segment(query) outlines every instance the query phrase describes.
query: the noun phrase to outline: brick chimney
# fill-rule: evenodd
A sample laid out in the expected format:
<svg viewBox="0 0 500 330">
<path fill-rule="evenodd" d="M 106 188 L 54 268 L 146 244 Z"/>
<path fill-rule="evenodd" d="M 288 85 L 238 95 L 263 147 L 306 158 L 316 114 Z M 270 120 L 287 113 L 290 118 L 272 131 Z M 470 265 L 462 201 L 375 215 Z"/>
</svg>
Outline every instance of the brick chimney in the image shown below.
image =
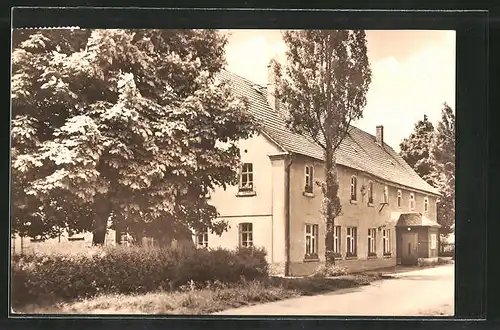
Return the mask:
<svg viewBox="0 0 500 330">
<path fill-rule="evenodd" d="M 384 144 L 384 127 L 382 125 L 378 125 L 377 127 L 376 125 L 376 142 L 381 146 L 385 145 Z"/>
<path fill-rule="evenodd" d="M 277 99 L 275 95 L 276 91 L 276 79 L 273 64 L 273 60 L 271 60 L 268 65 L 267 67 L 268 71 L 267 92 L 267 100 L 268 104 L 273 110 L 277 110 L 278 104 L 278 103 Z"/>
</svg>

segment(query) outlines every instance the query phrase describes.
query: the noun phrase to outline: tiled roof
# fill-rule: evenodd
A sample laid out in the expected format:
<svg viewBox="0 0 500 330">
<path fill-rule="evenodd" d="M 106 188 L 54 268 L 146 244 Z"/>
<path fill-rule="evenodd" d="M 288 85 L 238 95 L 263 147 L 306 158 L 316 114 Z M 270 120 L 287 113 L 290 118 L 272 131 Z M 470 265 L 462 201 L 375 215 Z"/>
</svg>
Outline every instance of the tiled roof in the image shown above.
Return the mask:
<svg viewBox="0 0 500 330">
<path fill-rule="evenodd" d="M 396 225 L 399 226 L 408 227 L 419 226 L 436 227 L 440 227 L 440 225 L 436 222 L 424 216 L 420 213 L 404 213 L 402 214 L 401 214 L 398 220 Z"/>
<path fill-rule="evenodd" d="M 358 128 L 351 126 L 346 137 L 336 152 L 336 162 L 341 165 L 371 174 L 384 180 L 422 191 L 439 195 L 438 191 L 426 182 L 388 145 L 384 143 L 383 147 L 377 144 L 374 136 Z M 262 131 L 266 135 L 285 151 L 311 157 L 323 161 L 323 149 L 311 139 L 296 133 L 291 132 L 286 126 L 284 114 L 270 108 L 267 102 L 266 91 L 262 86 L 257 85 L 246 79 L 227 71 L 222 71 L 220 75 L 221 79 L 229 81 L 233 88 L 233 92 L 237 95 L 245 97 L 249 102 L 249 110 L 262 125 Z"/>
</svg>

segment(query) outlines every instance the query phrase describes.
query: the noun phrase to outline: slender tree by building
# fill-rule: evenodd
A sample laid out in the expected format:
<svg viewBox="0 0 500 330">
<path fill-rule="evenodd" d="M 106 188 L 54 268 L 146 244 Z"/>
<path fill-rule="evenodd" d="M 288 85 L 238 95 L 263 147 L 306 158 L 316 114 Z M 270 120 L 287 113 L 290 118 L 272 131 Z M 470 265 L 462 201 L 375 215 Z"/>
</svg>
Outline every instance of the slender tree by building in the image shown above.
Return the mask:
<svg viewBox="0 0 500 330">
<path fill-rule="evenodd" d="M 371 69 L 367 55 L 366 36 L 364 30 L 303 30 L 301 31 L 285 31 L 283 37 L 287 47 L 286 64 L 282 67 L 278 62 L 274 63 L 277 80 L 277 97 L 287 113 L 287 123 L 293 131 L 306 136 L 319 145 L 324 150 L 325 174 L 325 182 L 321 183 L 324 198 L 323 211 L 327 227 L 325 242 L 326 248 L 326 260 L 328 264 L 335 264 L 333 250 L 333 231 L 335 218 L 341 214 L 341 206 L 338 194 L 339 187 L 336 168 L 335 153 L 348 132 L 352 121 L 362 117 L 363 110 L 366 104 L 366 96 L 371 80 Z"/>
</svg>

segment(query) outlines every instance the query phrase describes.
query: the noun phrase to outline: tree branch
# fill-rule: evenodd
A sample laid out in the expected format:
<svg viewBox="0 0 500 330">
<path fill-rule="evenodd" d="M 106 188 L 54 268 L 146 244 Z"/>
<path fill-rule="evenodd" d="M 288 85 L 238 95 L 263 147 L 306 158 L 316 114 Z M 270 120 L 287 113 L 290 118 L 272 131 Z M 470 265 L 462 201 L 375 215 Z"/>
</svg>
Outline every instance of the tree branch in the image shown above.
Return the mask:
<svg viewBox="0 0 500 330">
<path fill-rule="evenodd" d="M 333 150 L 337 150 L 337 149 L 340 145 L 344 139 L 347 134 L 350 127 L 350 124 L 352 120 L 352 117 L 350 117 L 347 124 L 345 129 L 342 134 L 340 139 L 339 140 L 335 145 Z"/>
<path fill-rule="evenodd" d="M 319 140 L 316 134 L 313 134 L 311 130 L 309 129 L 308 128 L 308 132 L 315 143 L 317 143 L 322 149 L 326 150 L 326 146 Z"/>
</svg>

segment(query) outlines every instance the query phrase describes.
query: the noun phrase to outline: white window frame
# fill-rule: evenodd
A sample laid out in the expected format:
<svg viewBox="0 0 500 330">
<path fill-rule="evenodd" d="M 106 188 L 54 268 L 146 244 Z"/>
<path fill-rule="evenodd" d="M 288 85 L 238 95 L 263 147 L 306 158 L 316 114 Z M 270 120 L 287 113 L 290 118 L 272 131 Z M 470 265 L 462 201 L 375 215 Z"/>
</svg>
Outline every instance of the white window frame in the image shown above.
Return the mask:
<svg viewBox="0 0 500 330">
<path fill-rule="evenodd" d="M 397 191 L 397 204 L 398 208 L 401 208 L 402 206 L 402 192 L 399 188 Z"/>
<path fill-rule="evenodd" d="M 414 210 L 415 208 L 415 195 L 414 193 L 410 193 L 409 206 L 410 210 Z"/>
<path fill-rule="evenodd" d="M 253 247 L 253 223 L 246 222 L 244 223 L 240 223 L 239 226 L 239 246 L 242 247 Z"/>
<path fill-rule="evenodd" d="M 349 257 L 357 257 L 357 227 L 347 227 L 346 230 L 346 256 Z"/>
<path fill-rule="evenodd" d="M 305 246 L 305 253 L 306 257 L 312 257 L 317 258 L 318 256 L 318 234 L 319 228 L 318 224 L 305 224 L 305 238 L 304 242 Z"/>
<path fill-rule="evenodd" d="M 314 184 L 314 169 L 313 165 L 306 165 L 305 168 L 305 183 L 304 192 L 312 194 L 314 193 L 314 188 L 313 190 Z"/>
<path fill-rule="evenodd" d="M 376 228 L 369 228 L 368 231 L 368 254 L 369 256 L 376 255 Z"/>
<path fill-rule="evenodd" d="M 241 166 L 240 172 L 239 189 L 241 191 L 254 191 L 254 174 L 253 163 L 243 163 Z M 244 180 L 243 181 L 244 176 L 246 179 L 246 184 L 243 184 Z"/>
<path fill-rule="evenodd" d="M 427 196 L 425 197 L 424 198 L 424 212 L 427 213 L 429 209 L 429 201 Z"/>
<path fill-rule="evenodd" d="M 196 246 L 199 247 L 208 247 L 208 229 L 204 231 L 196 233 Z"/>
<path fill-rule="evenodd" d="M 374 189 L 374 183 L 371 179 L 368 184 L 368 204 L 372 205 L 374 202 L 374 197 L 373 193 Z"/>
<path fill-rule="evenodd" d="M 390 255 L 391 253 L 391 242 L 390 229 L 384 229 L 383 232 L 383 254 L 386 255 Z"/>
<path fill-rule="evenodd" d="M 350 200 L 353 201 L 357 201 L 357 177 L 354 175 L 352 175 L 350 180 Z"/>
<path fill-rule="evenodd" d="M 334 226 L 333 237 L 333 250 L 334 254 L 340 254 L 341 252 L 341 226 Z"/>
</svg>

